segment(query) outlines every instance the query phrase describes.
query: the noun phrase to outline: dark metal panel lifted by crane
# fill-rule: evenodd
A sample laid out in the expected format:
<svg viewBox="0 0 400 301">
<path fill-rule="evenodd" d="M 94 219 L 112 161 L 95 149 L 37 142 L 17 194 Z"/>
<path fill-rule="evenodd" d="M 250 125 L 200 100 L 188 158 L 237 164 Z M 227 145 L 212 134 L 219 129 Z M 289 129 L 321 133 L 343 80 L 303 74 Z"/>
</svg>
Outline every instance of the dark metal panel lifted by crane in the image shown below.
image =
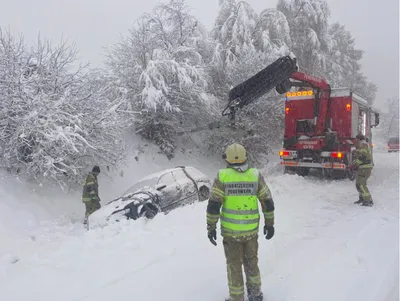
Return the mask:
<svg viewBox="0 0 400 301">
<path fill-rule="evenodd" d="M 322 91 L 326 91 L 330 90 L 329 84 L 324 80 L 298 71 L 299 69 L 296 57 L 292 54 L 291 54 L 278 59 L 256 74 L 245 81 L 236 86 L 230 90 L 229 95 L 228 103 L 227 107 L 223 110 L 222 115 L 231 117 L 229 119 L 234 119 L 237 110 L 253 102 L 270 91 L 275 88 L 278 93 L 282 94 L 290 90 L 294 86 L 318 88 Z M 296 80 L 297 82 L 290 81 L 290 79 Z"/>
<path fill-rule="evenodd" d="M 228 104 L 222 112 L 222 116 L 228 116 L 231 121 L 220 121 L 186 131 L 183 133 L 201 131 L 206 129 L 210 130 L 227 126 L 232 126 L 232 122 L 234 123 L 236 111 L 252 103 L 275 88 L 279 94 L 283 94 L 290 90 L 293 86 L 300 87 L 309 87 L 319 89 L 322 91 L 330 90 L 329 85 L 322 79 L 314 77 L 298 71 L 299 69 L 297 59 L 292 53 L 288 55 L 281 57 L 245 81 L 236 86 L 229 91 Z M 316 112 L 318 108 L 317 105 L 318 101 L 316 101 Z"/>
<path fill-rule="evenodd" d="M 221 115 L 225 116 L 229 115 L 230 119 L 235 119 L 235 112 L 239 109 L 253 102 L 270 91 L 275 87 L 279 94 L 284 93 L 290 89 L 291 85 L 289 79 L 298 69 L 297 60 L 292 53 L 290 55 L 282 57 L 278 59 L 256 74 L 230 90 L 229 94 L 228 105 L 223 111 Z"/>
</svg>

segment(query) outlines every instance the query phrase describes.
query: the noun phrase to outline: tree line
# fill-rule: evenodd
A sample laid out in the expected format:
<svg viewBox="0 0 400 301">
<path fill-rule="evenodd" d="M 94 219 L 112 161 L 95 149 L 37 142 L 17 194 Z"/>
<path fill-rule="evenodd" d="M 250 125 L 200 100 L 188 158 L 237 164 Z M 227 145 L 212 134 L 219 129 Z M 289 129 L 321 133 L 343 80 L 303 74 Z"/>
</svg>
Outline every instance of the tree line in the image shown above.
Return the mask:
<svg viewBox="0 0 400 301">
<path fill-rule="evenodd" d="M 227 104 L 227 96 L 230 89 L 256 73 L 281 56 L 293 52 L 299 60 L 300 70 L 326 79 L 333 87 L 344 86 L 352 88 L 372 104 L 377 88 L 361 71 L 362 50 L 356 48 L 355 41 L 350 32 L 338 22 L 331 23 L 328 3 L 324 0 L 279 0 L 275 8 L 268 8 L 258 13 L 245 1 L 220 0 L 218 14 L 213 27 L 210 31 L 190 13 L 190 9 L 184 0 L 173 0 L 156 6 L 136 20 L 125 36 L 109 49 L 104 59 L 105 67 L 93 69 L 88 65 L 79 65 L 75 44 L 63 41 L 56 45 L 40 37 L 34 45 L 28 45 L 21 36 L 14 36 L 6 31 L 0 30 L 0 165 L 13 173 L 22 172 L 40 181 L 57 181 L 62 187 L 80 184 L 85 171 L 94 164 L 105 166 L 118 166 L 128 153 L 124 141 L 124 134 L 135 132 L 159 146 L 161 152 L 169 158 L 173 157 L 178 147 L 191 141 L 201 145 L 201 151 L 209 155 L 223 150 L 224 146 L 233 141 L 240 142 L 250 150 L 252 161 L 260 163 L 273 145 L 280 142 L 283 128 L 283 99 L 274 90 L 255 103 L 241 110 L 238 125 L 234 128 L 222 128 L 206 129 L 195 135 L 190 131 L 221 120 L 221 111 Z"/>
</svg>

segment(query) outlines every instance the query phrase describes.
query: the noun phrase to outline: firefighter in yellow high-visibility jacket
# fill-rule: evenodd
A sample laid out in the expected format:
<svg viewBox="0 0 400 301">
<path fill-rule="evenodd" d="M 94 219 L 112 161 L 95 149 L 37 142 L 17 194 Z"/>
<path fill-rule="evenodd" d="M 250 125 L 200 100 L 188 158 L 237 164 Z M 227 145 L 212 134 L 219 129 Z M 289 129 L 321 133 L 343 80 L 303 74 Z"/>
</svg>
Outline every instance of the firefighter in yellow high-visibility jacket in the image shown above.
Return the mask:
<svg viewBox="0 0 400 301">
<path fill-rule="evenodd" d="M 226 260 L 229 291 L 230 296 L 226 301 L 244 301 L 244 283 L 242 269 L 242 264 L 246 275 L 246 284 L 249 301 L 262 301 L 261 280 L 258 264 L 258 241 L 259 221 L 260 217 L 258 203 L 260 202 L 264 217 L 264 234 L 268 240 L 274 236 L 274 202 L 269 189 L 263 177 L 257 169 L 248 167 L 245 147 L 239 144 L 231 144 L 226 150 L 224 158 L 228 164 L 227 168 L 219 170 L 218 174 L 213 184 L 207 208 L 207 228 L 209 240 L 216 246 L 216 226 L 219 219 L 221 219 L 221 232 Z"/>
</svg>

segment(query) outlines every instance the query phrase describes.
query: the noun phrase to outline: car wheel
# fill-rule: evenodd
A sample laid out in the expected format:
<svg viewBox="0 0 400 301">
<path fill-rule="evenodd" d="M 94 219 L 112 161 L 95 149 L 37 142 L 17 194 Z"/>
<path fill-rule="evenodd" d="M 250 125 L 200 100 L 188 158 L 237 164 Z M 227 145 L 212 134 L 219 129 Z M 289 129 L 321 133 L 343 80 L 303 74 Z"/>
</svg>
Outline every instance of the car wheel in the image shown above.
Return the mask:
<svg viewBox="0 0 400 301">
<path fill-rule="evenodd" d="M 160 211 L 160 209 L 155 205 L 151 203 L 147 203 L 143 205 L 139 212 L 139 216 L 141 217 L 145 217 L 149 219 L 153 219 Z"/>
<path fill-rule="evenodd" d="M 210 191 L 208 187 L 204 186 L 202 186 L 201 188 L 200 186 L 199 193 L 199 201 L 201 202 L 206 200 L 209 199 L 210 193 Z"/>
</svg>

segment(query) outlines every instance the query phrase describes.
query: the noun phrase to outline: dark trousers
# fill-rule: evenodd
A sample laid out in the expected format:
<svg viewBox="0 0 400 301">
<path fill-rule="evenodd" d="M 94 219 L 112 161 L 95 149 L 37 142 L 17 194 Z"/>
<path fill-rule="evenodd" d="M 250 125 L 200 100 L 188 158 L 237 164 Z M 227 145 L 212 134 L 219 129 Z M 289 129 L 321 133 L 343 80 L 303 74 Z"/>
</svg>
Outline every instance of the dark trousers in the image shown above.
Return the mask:
<svg viewBox="0 0 400 301">
<path fill-rule="evenodd" d="M 232 301 L 244 301 L 244 285 L 242 267 L 243 266 L 246 277 L 246 285 L 248 293 L 253 296 L 258 296 L 261 292 L 261 279 L 258 264 L 258 235 L 247 239 L 236 240 L 229 238 L 224 238 L 223 243 L 227 266 L 228 281 L 230 297 Z"/>
</svg>

